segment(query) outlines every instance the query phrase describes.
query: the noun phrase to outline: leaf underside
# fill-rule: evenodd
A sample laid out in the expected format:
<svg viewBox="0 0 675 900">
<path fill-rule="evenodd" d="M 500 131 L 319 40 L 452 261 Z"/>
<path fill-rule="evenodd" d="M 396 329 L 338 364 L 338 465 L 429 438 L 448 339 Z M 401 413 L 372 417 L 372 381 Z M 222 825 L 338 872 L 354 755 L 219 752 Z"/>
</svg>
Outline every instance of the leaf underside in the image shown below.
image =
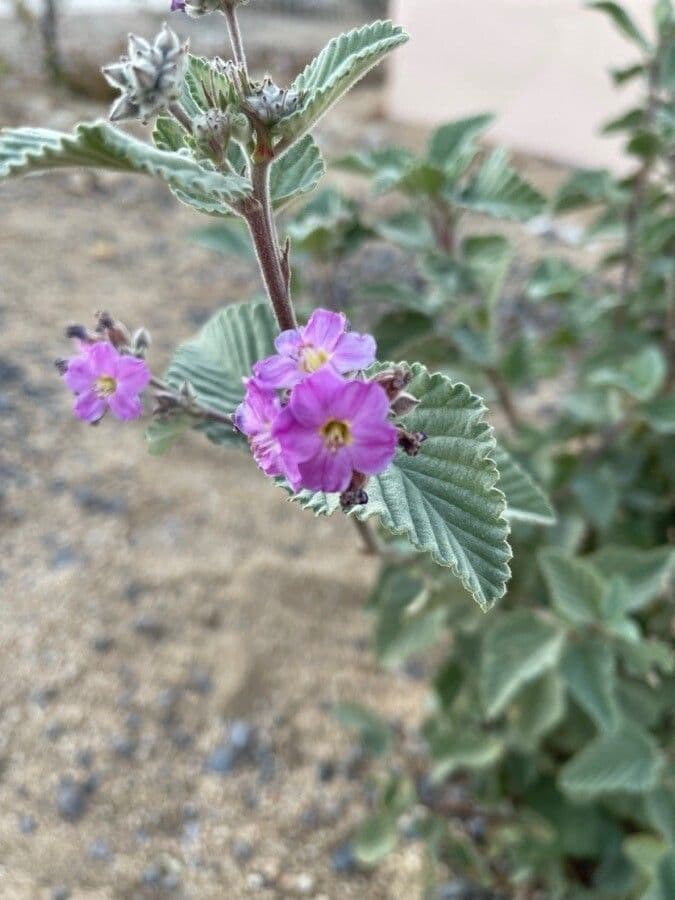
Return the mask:
<svg viewBox="0 0 675 900">
<path fill-rule="evenodd" d="M 71 134 L 31 128 L 7 129 L 0 132 L 0 177 L 8 177 L 61 168 L 86 167 L 149 174 L 164 180 L 183 201 L 199 209 L 205 206 L 216 205 L 223 208 L 249 195 L 251 191 L 248 181 L 235 175 L 226 175 L 205 169 L 187 156 L 168 152 L 149 145 L 102 121 L 89 124 L 79 124 Z"/>
</svg>

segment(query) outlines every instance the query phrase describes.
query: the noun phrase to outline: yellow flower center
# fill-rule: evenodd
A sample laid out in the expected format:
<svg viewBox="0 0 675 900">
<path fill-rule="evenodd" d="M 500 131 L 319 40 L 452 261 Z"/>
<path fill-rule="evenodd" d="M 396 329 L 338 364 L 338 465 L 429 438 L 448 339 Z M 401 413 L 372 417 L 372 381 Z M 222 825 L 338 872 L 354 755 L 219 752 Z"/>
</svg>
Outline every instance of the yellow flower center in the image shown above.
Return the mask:
<svg viewBox="0 0 675 900">
<path fill-rule="evenodd" d="M 116 379 L 111 376 L 101 376 L 96 379 L 95 386 L 95 390 L 99 397 L 104 398 L 111 396 L 115 392 L 117 385 Z"/>
<path fill-rule="evenodd" d="M 328 420 L 322 427 L 320 431 L 327 448 L 333 452 L 335 452 L 341 448 L 352 443 L 352 436 L 349 423 L 341 420 Z"/>
<path fill-rule="evenodd" d="M 301 362 L 301 367 L 305 372 L 310 373 L 314 372 L 321 368 L 330 358 L 330 354 L 323 349 L 319 349 L 309 346 L 302 351 Z"/>
</svg>

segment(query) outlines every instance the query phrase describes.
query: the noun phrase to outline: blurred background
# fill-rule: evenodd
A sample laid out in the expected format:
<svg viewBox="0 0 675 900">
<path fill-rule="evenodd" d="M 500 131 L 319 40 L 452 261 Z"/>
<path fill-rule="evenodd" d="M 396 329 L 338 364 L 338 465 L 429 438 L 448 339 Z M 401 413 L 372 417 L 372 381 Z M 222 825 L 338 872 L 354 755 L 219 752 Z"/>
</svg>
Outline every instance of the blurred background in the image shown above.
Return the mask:
<svg viewBox="0 0 675 900">
<path fill-rule="evenodd" d="M 189 435 L 159 461 L 147 455 L 141 426 L 86 428 L 70 417 L 69 399 L 51 365 L 66 352 L 63 324 L 91 321 L 104 308 L 134 328 L 144 324 L 153 333 L 152 365 L 160 372 L 176 344 L 191 335 L 217 307 L 260 293 L 257 272 L 247 258 L 219 255 L 190 238 L 201 221 L 156 182 L 125 175 L 69 173 L 2 184 L 0 192 L 0 895 L 4 900 L 142 898 L 312 897 L 316 900 L 411 900 L 418 897 L 426 860 L 422 843 L 407 841 L 372 871 L 357 866 L 348 838 L 373 803 L 362 750 L 327 712 L 335 702 L 362 698 L 402 733 L 413 733 L 426 714 L 425 659 L 384 671 L 370 652 L 371 620 L 362 609 L 377 570 L 342 517 L 317 521 L 289 506 L 247 460 Z M 569 165 L 624 167 L 617 143 L 597 137 L 597 124 L 631 101 L 613 96 L 605 69 L 625 62 L 626 48 L 605 24 L 568 0 L 256 0 L 240 14 L 252 70 L 285 84 L 339 31 L 388 14 L 409 29 L 413 41 L 372 74 L 321 124 L 318 139 L 328 161 L 357 149 L 377 149 L 393 141 L 419 151 L 433 127 L 447 119 L 487 111 L 498 113 L 487 143 L 506 141 L 517 153 L 518 168 L 547 196 L 569 175 Z M 0 126 L 21 124 L 68 130 L 77 120 L 105 116 L 112 96 L 98 69 L 122 53 L 129 30 L 149 37 L 168 16 L 168 0 L 64 0 L 52 3 L 0 0 Z M 591 267 L 598 249 L 583 246 L 577 219 L 556 227 L 544 216 L 522 228 L 506 227 L 525 263 L 554 242 L 570 260 Z M 174 17 L 169 21 L 199 55 L 230 53 L 220 20 Z M 358 280 L 391 272 L 392 256 L 373 250 L 342 268 L 332 289 L 348 293 Z M 325 299 L 325 274 L 315 259 L 303 273 L 317 303 Z M 361 197 L 364 185 L 346 173 L 329 175 L 329 183 Z M 648 2 L 628 3 L 640 21 Z M 534 414 L 550 397 L 527 399 Z M 484 899 L 500 894 L 443 894 Z"/>
</svg>

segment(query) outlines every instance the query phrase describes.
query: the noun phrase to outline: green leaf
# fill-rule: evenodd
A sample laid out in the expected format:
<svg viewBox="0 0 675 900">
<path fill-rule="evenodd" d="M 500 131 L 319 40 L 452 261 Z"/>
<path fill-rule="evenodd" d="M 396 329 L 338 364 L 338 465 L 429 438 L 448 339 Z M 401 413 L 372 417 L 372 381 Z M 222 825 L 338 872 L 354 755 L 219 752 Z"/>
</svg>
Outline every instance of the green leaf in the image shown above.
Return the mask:
<svg viewBox="0 0 675 900">
<path fill-rule="evenodd" d="M 574 293 L 584 277 L 583 273 L 565 259 L 553 257 L 547 257 L 538 264 L 532 274 L 527 289 L 527 295 L 530 300 L 537 301 L 545 300 L 554 297 L 566 297 Z"/>
<path fill-rule="evenodd" d="M 488 307 L 494 307 L 500 296 L 514 256 L 514 248 L 507 239 L 500 235 L 478 235 L 466 238 L 462 244 L 462 254 L 476 288 Z"/>
<path fill-rule="evenodd" d="M 649 736 L 637 726 L 626 723 L 610 734 L 603 734 L 596 738 L 564 765 L 560 772 L 559 781 L 562 790 L 576 798 L 591 799 L 607 794 L 640 794 L 648 792 L 655 786 L 661 766 L 661 760 L 658 750 Z"/>
<path fill-rule="evenodd" d="M 651 834 L 643 833 L 636 833 L 626 838 L 623 843 L 623 849 L 626 855 L 641 873 L 651 879 L 655 876 L 660 861 L 668 850 L 667 845 L 660 839 Z"/>
<path fill-rule="evenodd" d="M 408 35 L 398 26 L 389 21 L 377 21 L 359 29 L 355 29 L 332 40 L 294 81 L 291 88 L 305 98 L 297 112 L 282 119 L 276 129 L 286 145 L 298 140 L 306 132 L 357 82 L 390 52 L 408 40 Z"/>
<path fill-rule="evenodd" d="M 38 129 L 6 129 L 0 132 L 0 178 L 67 167 L 89 167 L 148 174 L 160 178 L 168 184 L 180 200 L 202 211 L 229 211 L 229 205 L 250 195 L 251 187 L 246 180 L 235 175 L 226 175 L 206 169 L 189 157 L 159 150 L 101 121 L 90 124 L 79 124 L 71 134 Z"/>
<path fill-rule="evenodd" d="M 554 212 L 563 213 L 606 202 L 612 199 L 615 191 L 611 174 L 605 170 L 580 170 L 572 175 L 559 190 L 554 203 Z"/>
<path fill-rule="evenodd" d="M 375 814 L 361 824 L 354 838 L 354 852 L 359 862 L 367 866 L 375 865 L 395 848 L 398 840 L 395 817 L 386 811 Z"/>
<path fill-rule="evenodd" d="M 166 377 L 173 386 L 178 387 L 187 380 L 193 387 L 201 404 L 225 414 L 231 414 L 244 397 L 242 378 L 249 375 L 254 362 L 274 352 L 273 343 L 277 330 L 273 315 L 266 301 L 227 306 L 209 320 L 194 339 L 179 346 L 169 366 Z M 242 440 L 230 427 L 217 424 L 199 426 L 213 442 L 221 444 L 236 444 Z"/>
<path fill-rule="evenodd" d="M 524 686 L 553 668 L 559 660 L 564 644 L 564 632 L 554 625 L 539 618 L 530 611 L 521 610 L 504 614 L 487 633 L 484 642 L 480 675 L 482 695 L 486 706 L 486 713 L 489 718 L 496 718 Z"/>
<path fill-rule="evenodd" d="M 495 151 L 483 164 L 477 173 L 460 195 L 451 199 L 459 206 L 496 217 L 517 221 L 524 221 L 541 213 L 545 205 L 544 198 L 508 164 L 506 152 L 501 149 Z"/>
<path fill-rule="evenodd" d="M 377 233 L 381 238 L 412 252 L 428 250 L 434 245 L 434 236 L 428 221 L 424 218 L 412 212 L 403 212 L 386 219 L 378 220 L 374 226 Z"/>
<path fill-rule="evenodd" d="M 371 604 L 377 611 L 377 624 L 375 632 L 375 645 L 378 656 L 383 663 L 390 666 L 401 664 L 412 654 L 421 652 L 437 642 L 442 632 L 447 610 L 441 606 L 429 607 L 424 583 L 421 579 L 412 577 L 403 571 L 395 569 L 385 571 L 374 593 Z"/>
<path fill-rule="evenodd" d="M 639 413 L 649 425 L 657 434 L 664 435 L 671 435 L 675 434 L 675 395 L 671 394 L 664 396 L 659 396 L 645 404 L 638 411 Z"/>
<path fill-rule="evenodd" d="M 553 671 L 549 671 L 541 677 L 525 686 L 518 694 L 514 725 L 519 742 L 531 749 L 562 720 L 566 709 L 564 685 L 558 675 Z"/>
<path fill-rule="evenodd" d="M 365 750 L 372 755 L 379 756 L 385 753 L 390 749 L 392 741 L 392 732 L 388 725 L 377 715 L 362 705 L 353 703 L 342 703 L 336 705 L 333 710 L 334 717 L 345 727 L 354 730 L 358 733 L 359 740 Z"/>
<path fill-rule="evenodd" d="M 325 165 L 318 146 L 311 136 L 307 135 L 295 145 L 279 159 L 275 160 L 271 167 L 270 174 L 270 192 L 275 211 L 284 208 L 293 200 L 302 195 L 312 192 L 316 187 L 325 174 Z"/>
<path fill-rule="evenodd" d="M 554 549 L 548 549 L 539 554 L 539 563 L 547 585 L 553 606 L 562 618 L 575 625 L 595 623 L 600 620 L 602 602 L 606 584 L 594 567 L 584 560 L 574 558 Z"/>
<path fill-rule="evenodd" d="M 492 455 L 500 474 L 498 485 L 505 495 L 507 504 L 506 516 L 509 521 L 520 521 L 549 526 L 556 523 L 556 515 L 545 493 L 528 473 L 498 443 Z"/>
<path fill-rule="evenodd" d="M 659 784 L 646 798 L 645 804 L 647 815 L 651 824 L 656 828 L 671 845 L 675 847 L 675 791 L 664 784 Z"/>
<path fill-rule="evenodd" d="M 255 259 L 255 254 L 248 234 L 245 227 L 239 220 L 235 222 L 224 222 L 193 231 L 189 236 L 193 242 L 205 248 L 222 254 L 235 256 L 244 259 Z"/>
<path fill-rule="evenodd" d="M 430 751 L 433 762 L 432 779 L 440 782 L 459 769 L 478 770 L 493 767 L 504 751 L 504 744 L 501 739 L 484 733 L 474 733 L 462 728 L 454 728 L 435 735 L 431 741 Z"/>
<path fill-rule="evenodd" d="M 598 10 L 608 15 L 622 34 L 635 43 L 643 50 L 649 52 L 651 48 L 649 43 L 643 35 L 625 9 L 616 2 L 607 2 L 607 0 L 592 0 L 588 5 L 590 9 Z"/>
<path fill-rule="evenodd" d="M 675 895 L 675 852 L 671 852 L 662 858 L 658 866 L 655 881 L 644 900 L 671 900 Z"/>
<path fill-rule="evenodd" d="M 589 380 L 591 384 L 598 386 L 619 388 L 638 400 L 643 401 L 650 400 L 661 389 L 667 374 L 667 364 L 661 349 L 655 345 L 648 345 L 632 356 L 622 360 L 620 364 L 615 367 L 609 366 L 597 369 L 592 374 Z"/>
<path fill-rule="evenodd" d="M 418 550 L 428 552 L 439 565 L 449 567 L 481 606 L 487 609 L 505 593 L 509 572 L 508 524 L 504 516 L 505 503 L 503 494 L 497 489 L 498 471 L 491 457 L 495 444 L 491 429 L 483 420 L 485 409 L 481 400 L 462 384 L 455 384 L 440 374 L 431 375 L 422 365 L 416 363 L 411 366 L 412 378 L 407 390 L 421 401 L 417 408 L 405 417 L 406 427 L 412 431 L 422 431 L 428 436 L 418 456 L 410 457 L 399 451 L 389 468 L 368 482 L 369 503 L 350 512 L 362 521 L 377 516 L 386 530 L 393 534 L 405 536 Z M 311 501 L 326 515 L 331 511 L 325 494 L 325 501 Z"/>
<path fill-rule="evenodd" d="M 603 732 L 614 730 L 618 720 L 618 708 L 615 695 L 615 686 L 616 680 L 614 655 L 608 644 L 599 639 L 587 638 L 567 648 L 562 660 L 561 671 L 570 694 L 579 705 Z"/>
<path fill-rule="evenodd" d="M 159 116 L 156 120 L 152 136 L 156 147 L 161 150 L 169 152 L 177 152 L 187 147 L 186 134 L 185 130 L 176 120 L 169 116 Z"/>
<path fill-rule="evenodd" d="M 194 425 L 194 420 L 188 415 L 179 414 L 163 418 L 156 418 L 150 425 L 146 431 L 145 436 L 148 443 L 148 450 L 151 455 L 163 455 L 183 434 L 187 430 Z"/>
<path fill-rule="evenodd" d="M 627 581 L 631 593 L 630 610 L 634 611 L 642 609 L 667 592 L 672 579 L 675 566 L 675 549 L 667 546 L 644 550 L 628 546 L 607 545 L 597 552 L 590 558 L 595 568 L 608 578 L 617 574 Z"/>
<path fill-rule="evenodd" d="M 451 122 L 440 127 L 434 132 L 430 140 L 427 156 L 429 162 L 443 169 L 448 168 L 454 171 L 458 157 L 463 157 L 465 149 L 474 145 L 475 139 L 485 131 L 494 121 L 494 114 L 483 114 Z"/>
</svg>

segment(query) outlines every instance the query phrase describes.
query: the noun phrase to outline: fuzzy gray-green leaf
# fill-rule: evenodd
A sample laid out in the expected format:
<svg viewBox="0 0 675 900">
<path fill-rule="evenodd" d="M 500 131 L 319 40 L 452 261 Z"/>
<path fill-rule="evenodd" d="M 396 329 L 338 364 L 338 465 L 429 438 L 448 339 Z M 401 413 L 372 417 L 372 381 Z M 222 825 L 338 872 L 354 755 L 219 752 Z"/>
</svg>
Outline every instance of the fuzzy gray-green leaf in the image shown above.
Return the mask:
<svg viewBox="0 0 675 900">
<path fill-rule="evenodd" d="M 407 33 L 390 21 L 376 21 L 361 28 L 355 29 L 332 40 L 295 80 L 290 89 L 304 96 L 304 102 L 296 112 L 280 121 L 276 131 L 288 145 L 297 140 L 312 127 L 327 110 L 338 101 L 340 97 L 390 52 L 408 39 Z"/>
<path fill-rule="evenodd" d="M 226 175 L 205 169 L 186 155 L 166 152 L 137 139 L 103 121 L 78 125 L 71 134 L 40 129 L 7 129 L 0 132 L 0 177 L 7 177 L 62 168 L 77 168 L 86 167 L 147 174 L 160 178 L 169 185 L 181 201 L 200 209 L 212 207 L 228 211 L 229 205 L 249 195 L 251 191 L 248 181 L 235 175 Z"/>
</svg>

